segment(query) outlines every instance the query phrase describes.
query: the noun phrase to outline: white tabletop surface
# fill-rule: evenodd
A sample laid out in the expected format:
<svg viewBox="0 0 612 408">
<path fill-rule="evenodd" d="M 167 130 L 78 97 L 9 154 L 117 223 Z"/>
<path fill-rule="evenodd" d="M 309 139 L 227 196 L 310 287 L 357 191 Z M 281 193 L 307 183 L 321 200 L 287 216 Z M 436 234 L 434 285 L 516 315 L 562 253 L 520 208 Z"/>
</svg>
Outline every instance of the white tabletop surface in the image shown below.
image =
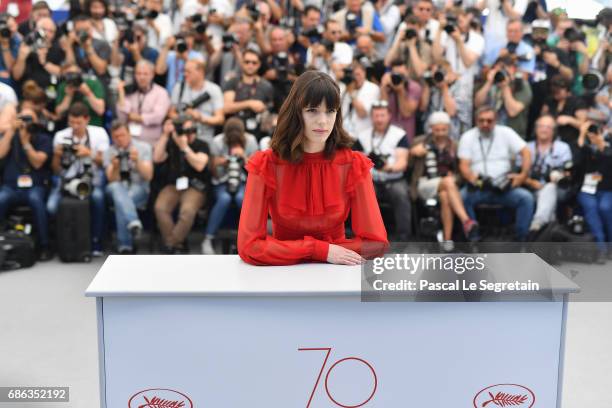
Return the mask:
<svg viewBox="0 0 612 408">
<path fill-rule="evenodd" d="M 86 291 L 86 295 L 91 297 L 106 296 L 228 296 L 359 295 L 361 291 L 361 266 L 344 266 L 321 263 L 313 263 L 288 266 L 253 266 L 244 262 L 236 255 L 111 255 L 107 259 Z M 574 292 L 579 289 L 574 283 L 534 254 L 488 254 L 487 263 L 491 274 L 499 281 L 512 277 L 518 279 L 530 279 L 537 270 L 537 275 L 544 276 L 550 288 L 557 292 Z"/>
</svg>

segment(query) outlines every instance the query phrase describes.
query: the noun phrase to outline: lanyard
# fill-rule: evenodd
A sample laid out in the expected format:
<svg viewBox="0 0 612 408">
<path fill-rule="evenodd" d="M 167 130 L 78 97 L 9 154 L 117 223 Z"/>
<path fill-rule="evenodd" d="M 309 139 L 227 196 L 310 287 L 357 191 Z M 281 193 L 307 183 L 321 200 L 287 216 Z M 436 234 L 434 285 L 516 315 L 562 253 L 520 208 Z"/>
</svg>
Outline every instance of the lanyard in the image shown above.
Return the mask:
<svg viewBox="0 0 612 408">
<path fill-rule="evenodd" d="M 371 137 L 371 151 L 377 154 L 381 154 L 380 151 L 380 147 L 384 140 L 388 131 L 389 127 L 387 127 L 384 132 L 382 136 L 376 145 L 374 143 L 375 133 L 374 129 L 372 130 Z"/>
<path fill-rule="evenodd" d="M 27 158 L 27 154 L 24 150 L 24 155 L 26 156 L 25 165 L 21 165 L 21 160 L 22 156 L 19 152 L 23 150 L 20 140 L 18 136 L 14 136 L 12 141 L 12 145 L 11 149 L 13 158 L 21 174 L 29 174 L 33 170 L 31 164 Z"/>
<path fill-rule="evenodd" d="M 486 154 L 485 152 L 482 140 L 482 136 L 480 134 L 479 139 L 479 143 L 483 161 L 483 164 L 485 175 L 488 176 L 487 163 L 488 155 L 489 155 L 493 145 L 494 141 L 494 133 L 493 133 L 490 138 L 490 142 L 486 151 Z"/>
</svg>

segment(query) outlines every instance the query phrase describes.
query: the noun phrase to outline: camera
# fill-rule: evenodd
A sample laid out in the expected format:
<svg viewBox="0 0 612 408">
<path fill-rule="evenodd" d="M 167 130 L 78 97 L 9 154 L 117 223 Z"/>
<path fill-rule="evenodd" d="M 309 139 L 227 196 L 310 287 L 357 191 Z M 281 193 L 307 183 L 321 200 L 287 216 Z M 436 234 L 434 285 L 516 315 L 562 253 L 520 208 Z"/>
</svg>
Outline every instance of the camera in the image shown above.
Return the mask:
<svg viewBox="0 0 612 408">
<path fill-rule="evenodd" d="M 65 170 L 69 168 L 74 160 L 74 158 L 76 151 L 76 146 L 72 143 L 64 143 L 62 146 L 62 152 L 60 161 L 61 167 Z"/>
<path fill-rule="evenodd" d="M 591 70 L 583 76 L 582 83 L 586 94 L 592 94 L 596 93 L 601 89 L 605 82 L 604 78 L 599 71 L 595 70 Z"/>
<path fill-rule="evenodd" d="M 440 83 L 444 82 L 446 74 L 445 70 L 439 69 L 434 72 L 428 71 L 426 71 L 423 75 L 423 77 L 428 85 L 431 87 L 435 86 Z"/>
<path fill-rule="evenodd" d="M 405 78 L 402 74 L 396 73 L 391 73 L 391 83 L 395 86 L 397 86 L 405 82 Z"/>
<path fill-rule="evenodd" d="M 159 14 L 160 13 L 156 10 L 140 10 L 137 16 L 137 19 L 148 19 L 153 20 L 157 18 Z"/>
<path fill-rule="evenodd" d="M 233 45 L 238 43 L 236 36 L 232 33 L 224 33 L 222 37 L 222 44 L 223 42 L 222 48 L 224 52 L 229 52 L 233 49 Z"/>
<path fill-rule="evenodd" d="M 0 17 L 0 37 L 5 38 L 9 38 L 11 37 L 11 33 L 10 29 L 8 25 L 8 16 L 4 15 Z"/>
<path fill-rule="evenodd" d="M 318 41 L 322 38 L 323 30 L 322 26 L 318 26 L 307 30 L 303 30 L 301 34 L 302 35 L 310 39 L 313 39 L 314 41 Z"/>
<path fill-rule="evenodd" d="M 440 175 L 438 171 L 438 164 L 437 160 L 438 154 L 438 150 L 436 146 L 432 143 L 425 144 L 426 151 L 424 163 L 425 163 L 426 171 L 428 178 L 434 178 L 447 175 Z"/>
<path fill-rule="evenodd" d="M 176 41 L 175 48 L 176 46 L 176 51 L 181 54 L 187 51 L 188 50 L 188 46 L 184 37 L 181 36 L 177 36 Z"/>
<path fill-rule="evenodd" d="M 207 21 L 203 19 L 203 15 L 198 13 L 198 14 L 191 15 L 190 20 L 196 32 L 200 34 L 204 34 L 207 28 Z"/>
<path fill-rule="evenodd" d="M 200 95 L 188 103 L 182 103 L 178 104 L 177 109 L 181 113 L 189 109 L 194 109 L 198 107 L 204 103 L 210 100 L 211 98 L 210 94 L 207 92 L 205 92 Z M 184 119 L 187 120 L 187 118 Z"/>
<path fill-rule="evenodd" d="M 120 149 L 117 156 L 119 160 L 119 170 L 120 178 L 122 182 L 126 182 L 130 181 L 130 175 L 131 171 L 130 164 L 130 156 L 129 151 L 124 149 Z"/>
<path fill-rule="evenodd" d="M 92 163 L 91 158 L 87 157 L 82 159 L 83 165 L 83 169 L 82 173 L 70 179 L 62 178 L 63 191 L 72 196 L 82 200 L 88 198 L 92 191 L 92 177 L 91 173 Z M 72 142 L 68 143 L 64 143 L 61 158 L 61 165 L 64 170 L 68 169 L 72 164 L 75 159 L 76 145 Z"/>
<path fill-rule="evenodd" d="M 19 114 L 18 119 L 20 119 L 25 126 L 26 131 L 31 134 L 37 131 L 38 129 L 38 124 L 34 122 L 33 116 L 29 115 L 20 115 Z"/>
<path fill-rule="evenodd" d="M 410 40 L 416 37 L 417 37 L 418 34 L 416 30 L 412 28 L 408 28 L 405 32 L 404 40 Z"/>
<path fill-rule="evenodd" d="M 323 45 L 328 53 L 333 53 L 335 48 L 335 44 L 334 42 L 324 38 L 324 39 L 321 40 L 321 45 Z"/>
<path fill-rule="evenodd" d="M 468 185 L 469 189 L 473 191 L 475 190 L 490 191 L 497 193 L 501 193 L 505 192 L 510 189 L 511 184 L 511 180 L 507 176 L 507 174 L 503 174 L 495 178 L 488 176 L 479 175 L 479 176 L 475 183 Z"/>
<path fill-rule="evenodd" d="M 341 82 L 345 84 L 346 85 L 348 85 L 354 81 L 354 78 L 353 71 L 352 67 L 346 67 L 344 68 L 343 69 L 343 74 L 344 74 L 341 80 Z"/>
<path fill-rule="evenodd" d="M 247 5 L 246 8 L 248 12 L 250 17 L 253 21 L 257 21 L 260 17 L 260 12 L 258 6 L 254 2 L 252 3 Z"/>
<path fill-rule="evenodd" d="M 24 39 L 25 44 L 30 47 L 35 51 L 39 48 L 43 48 L 45 45 L 46 33 L 42 30 L 34 30 L 28 34 Z"/>
<path fill-rule="evenodd" d="M 569 41 L 570 43 L 578 41 L 584 41 L 585 39 L 585 34 L 582 32 L 573 27 L 568 27 L 563 33 L 563 37 Z"/>
<path fill-rule="evenodd" d="M 180 136 L 192 134 L 197 132 L 197 128 L 192 126 L 193 127 L 185 127 L 184 124 L 192 119 L 188 116 L 184 115 L 180 115 L 179 117 L 173 120 L 173 124 L 175 129 L 176 134 Z"/>
<path fill-rule="evenodd" d="M 237 193 L 243 179 L 243 175 L 244 161 L 242 157 L 234 155 L 228 156 L 227 175 L 227 190 L 230 194 L 234 195 Z"/>
<path fill-rule="evenodd" d="M 279 80 L 286 80 L 288 76 L 289 63 L 288 54 L 285 52 L 280 52 L 273 57 L 273 67 L 276 69 Z"/>
<path fill-rule="evenodd" d="M 376 170 L 381 170 L 385 165 L 389 156 L 390 155 L 386 155 L 378 154 L 372 151 L 368 156 L 373 163 Z"/>
<path fill-rule="evenodd" d="M 354 34 L 357 27 L 357 15 L 354 13 L 350 12 L 346 14 L 346 27 L 350 34 Z"/>
<path fill-rule="evenodd" d="M 81 86 L 84 81 L 83 77 L 80 73 L 74 72 L 70 72 L 65 74 L 64 79 L 66 83 L 67 86 L 70 86 L 77 89 Z"/>
<path fill-rule="evenodd" d="M 508 42 L 506 46 L 506 50 L 511 54 L 516 54 L 516 53 L 518 47 L 518 43 L 514 42 Z"/>
<path fill-rule="evenodd" d="M 588 126 L 587 132 L 590 133 L 595 134 L 599 134 L 601 130 L 600 126 L 596 124 L 592 124 Z"/>
<path fill-rule="evenodd" d="M 447 24 L 444 27 L 444 31 L 449 34 L 453 33 L 457 28 L 457 18 L 453 15 L 446 15 Z"/>
</svg>

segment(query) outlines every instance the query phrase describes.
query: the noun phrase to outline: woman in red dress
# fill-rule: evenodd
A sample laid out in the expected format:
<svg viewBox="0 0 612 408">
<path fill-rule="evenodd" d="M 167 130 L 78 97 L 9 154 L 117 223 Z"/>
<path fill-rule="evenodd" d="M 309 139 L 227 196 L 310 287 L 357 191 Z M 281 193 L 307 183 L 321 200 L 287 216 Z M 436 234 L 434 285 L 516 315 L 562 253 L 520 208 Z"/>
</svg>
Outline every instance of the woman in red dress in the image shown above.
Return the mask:
<svg viewBox="0 0 612 408">
<path fill-rule="evenodd" d="M 361 153 L 350 150 L 352 140 L 342 127 L 342 116 L 340 108 L 340 93 L 337 84 L 326 74 L 316 71 L 307 71 L 297 79 L 280 110 L 276 129 L 271 140 L 270 149 L 258 152 L 251 157 L 246 166 L 249 173 L 241 212 L 238 235 L 238 252 L 243 261 L 256 265 L 287 265 L 310 261 L 349 265 L 359 265 L 366 258 L 382 255 L 389 243 L 378 205 L 370 173 L 373 163 Z M 354 238 L 346 239 L 344 223 L 350 212 Z M 273 236 L 267 235 L 267 221 L 269 213 L 273 224 Z"/>
</svg>

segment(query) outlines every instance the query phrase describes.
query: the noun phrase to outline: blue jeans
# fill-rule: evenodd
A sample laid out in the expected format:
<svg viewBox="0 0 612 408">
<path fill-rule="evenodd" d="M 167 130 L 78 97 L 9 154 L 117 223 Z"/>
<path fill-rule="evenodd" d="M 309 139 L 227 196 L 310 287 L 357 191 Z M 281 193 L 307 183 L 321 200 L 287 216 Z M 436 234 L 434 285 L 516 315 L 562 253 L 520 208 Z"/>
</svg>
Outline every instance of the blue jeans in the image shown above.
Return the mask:
<svg viewBox="0 0 612 408">
<path fill-rule="evenodd" d="M 518 240 L 525 240 L 528 234 L 528 230 L 534 213 L 534 198 L 532 193 L 523 188 L 513 188 L 503 193 L 498 193 L 491 191 L 481 191 L 483 190 L 469 191 L 465 186 L 461 191 L 462 196 L 466 210 L 471 219 L 475 219 L 475 206 L 481 203 L 496 204 L 516 209 L 516 222 L 515 229 Z"/>
<path fill-rule="evenodd" d="M 215 203 L 209 215 L 209 217 L 205 232 L 207 236 L 214 236 L 220 227 L 230 206 L 233 198 L 239 208 L 241 208 L 243 199 L 244 198 L 245 184 L 241 184 L 234 198 L 227 190 L 227 183 L 223 183 L 218 185 L 214 186 Z"/>
<path fill-rule="evenodd" d="M 104 230 L 105 206 L 104 188 L 101 186 L 95 186 L 90 197 L 91 220 L 92 236 L 92 241 L 94 249 L 100 249 L 103 240 Z M 55 216 L 57 212 L 62 195 L 60 188 L 60 183 L 56 183 L 50 193 L 47 203 L 47 210 L 51 216 Z"/>
<path fill-rule="evenodd" d="M 14 204 L 27 204 L 33 211 L 35 225 L 38 235 L 40 247 L 47 248 L 49 244 L 48 229 L 48 223 L 47 214 L 45 206 L 45 189 L 41 186 L 34 186 L 30 188 L 13 188 L 5 185 L 0 188 L 0 220 L 5 219 L 8 211 Z"/>
<path fill-rule="evenodd" d="M 591 194 L 580 192 L 578 196 L 578 201 L 583 209 L 585 220 L 596 240 L 599 250 L 607 250 L 606 237 L 608 241 L 612 240 L 612 191 L 599 191 L 595 194 Z"/>
<path fill-rule="evenodd" d="M 108 184 L 106 188 L 107 193 L 113 201 L 114 205 L 117 233 L 118 249 L 133 249 L 132 237 L 128 228 L 129 224 L 135 221 L 140 221 L 137 212 L 137 208 L 141 208 L 145 206 L 147 202 L 149 193 L 148 188 L 141 184 L 133 184 L 127 185 L 121 182 L 116 181 Z"/>
</svg>

